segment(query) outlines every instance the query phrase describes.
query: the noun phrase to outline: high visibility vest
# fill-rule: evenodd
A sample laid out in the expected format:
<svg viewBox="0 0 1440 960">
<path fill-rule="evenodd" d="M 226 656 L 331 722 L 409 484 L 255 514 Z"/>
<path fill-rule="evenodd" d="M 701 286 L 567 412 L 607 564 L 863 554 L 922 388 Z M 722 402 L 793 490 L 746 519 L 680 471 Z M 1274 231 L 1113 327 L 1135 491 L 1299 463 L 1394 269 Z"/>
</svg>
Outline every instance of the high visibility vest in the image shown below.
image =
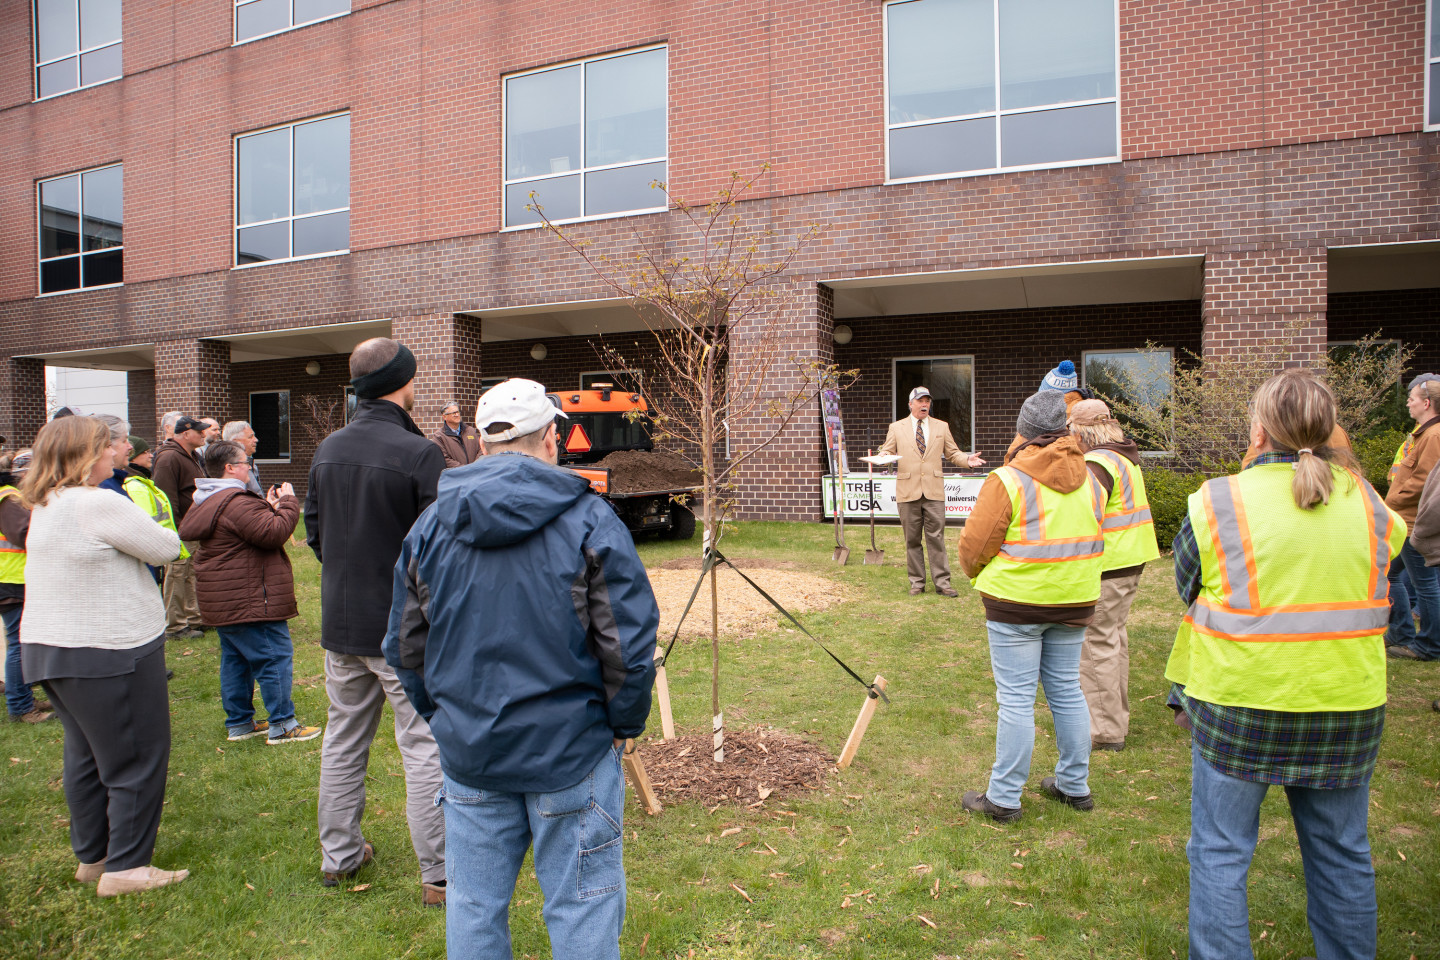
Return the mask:
<svg viewBox="0 0 1440 960">
<path fill-rule="evenodd" d="M 1050 489 L 1015 467 L 1002 467 L 994 471 L 1011 498 L 1011 521 L 999 551 L 971 584 L 989 596 L 1032 605 L 1085 604 L 1099 599 L 1101 565 L 1105 544 L 1101 529 L 1104 500 L 1103 490 L 1087 469 L 1085 473 L 1086 483 L 1072 492 L 1063 493 Z"/>
<path fill-rule="evenodd" d="M 25 584 L 25 571 L 26 551 L 22 548 L 12 544 L 0 532 L 0 583 L 13 584 Z M 18 490 L 12 485 L 0 486 L 0 500 L 13 496 L 19 498 Z"/>
<path fill-rule="evenodd" d="M 1412 431 L 1398 447 L 1387 474 L 1387 479 L 1392 483 L 1401 463 L 1415 443 L 1415 435 Z"/>
<path fill-rule="evenodd" d="M 1303 511 L 1293 502 L 1291 464 L 1279 463 L 1253 467 L 1235 476 L 1208 481 L 1189 500 L 1189 516 L 1201 559 L 1202 587 L 1180 626 L 1166 670 L 1166 678 L 1186 686 L 1187 695 L 1216 704 L 1291 712 L 1352 711 L 1374 708 L 1386 702 L 1386 657 L 1384 637 L 1389 617 L 1387 568 L 1404 541 L 1406 526 L 1368 482 L 1335 466 L 1331 502 Z"/>
<path fill-rule="evenodd" d="M 1129 459 L 1114 450 L 1089 451 L 1085 456 L 1087 462 L 1097 463 L 1111 475 L 1113 483 L 1110 495 L 1104 506 L 1102 528 L 1105 543 L 1102 572 L 1135 566 L 1159 557 L 1159 553 L 1150 506 L 1141 469 Z"/>
<path fill-rule="evenodd" d="M 150 515 L 155 522 L 165 528 L 178 533 L 170 503 L 166 494 L 157 487 L 152 480 L 139 476 L 129 476 L 122 485 L 130 498 Z M 182 540 L 179 560 L 190 556 Z"/>
</svg>

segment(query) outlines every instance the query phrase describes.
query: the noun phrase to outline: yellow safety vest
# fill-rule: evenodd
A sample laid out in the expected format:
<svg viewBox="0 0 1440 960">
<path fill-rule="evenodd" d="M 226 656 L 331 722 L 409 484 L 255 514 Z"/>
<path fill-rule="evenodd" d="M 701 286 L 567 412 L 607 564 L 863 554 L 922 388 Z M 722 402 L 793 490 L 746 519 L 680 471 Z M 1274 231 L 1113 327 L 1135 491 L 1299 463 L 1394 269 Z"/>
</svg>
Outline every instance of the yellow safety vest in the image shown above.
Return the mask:
<svg viewBox="0 0 1440 960">
<path fill-rule="evenodd" d="M 11 544 L 0 532 L 0 583 L 13 584 L 25 584 L 25 572 L 26 550 Z M 13 485 L 0 486 L 0 502 L 10 496 L 20 497 L 18 491 Z"/>
<path fill-rule="evenodd" d="M 1102 572 L 1135 566 L 1157 558 L 1160 554 L 1143 476 L 1139 467 L 1128 458 L 1114 450 L 1091 450 L 1085 454 L 1086 461 L 1098 464 L 1110 474 L 1113 480 L 1111 493 L 1104 507 L 1102 526 L 1105 544 Z"/>
<path fill-rule="evenodd" d="M 130 498 L 150 515 L 155 522 L 165 528 L 178 533 L 173 514 L 167 495 L 156 486 L 153 481 L 141 476 L 132 475 L 123 482 L 123 487 Z M 182 540 L 180 558 L 182 560 L 190 556 Z"/>
<path fill-rule="evenodd" d="M 1364 479 L 1333 466 L 1335 485 L 1329 502 L 1304 511 L 1293 503 L 1291 464 L 1279 463 L 1253 467 L 1235 476 L 1208 481 L 1189 500 L 1189 515 L 1202 563 L 1202 590 L 1182 621 L 1166 670 L 1166 678 L 1185 685 L 1188 696 L 1216 704 L 1291 712 L 1352 711 L 1374 708 L 1386 702 L 1385 633 L 1389 616 L 1387 572 L 1392 557 L 1399 551 L 1406 532 L 1405 523 Z"/>
<path fill-rule="evenodd" d="M 1387 474 L 1387 479 L 1392 482 L 1401 463 L 1415 442 L 1415 435 L 1412 431 L 1398 447 Z"/>
<path fill-rule="evenodd" d="M 971 583 L 988 596 L 1033 605 L 1085 604 L 1099 599 L 1101 565 L 1105 544 L 1100 525 L 1103 511 L 1103 490 L 1087 469 L 1085 473 L 1086 484 L 1067 494 L 1052 490 L 1014 467 L 1001 467 L 994 472 L 1011 498 L 1012 514 L 1005 538 L 997 554 Z"/>
</svg>

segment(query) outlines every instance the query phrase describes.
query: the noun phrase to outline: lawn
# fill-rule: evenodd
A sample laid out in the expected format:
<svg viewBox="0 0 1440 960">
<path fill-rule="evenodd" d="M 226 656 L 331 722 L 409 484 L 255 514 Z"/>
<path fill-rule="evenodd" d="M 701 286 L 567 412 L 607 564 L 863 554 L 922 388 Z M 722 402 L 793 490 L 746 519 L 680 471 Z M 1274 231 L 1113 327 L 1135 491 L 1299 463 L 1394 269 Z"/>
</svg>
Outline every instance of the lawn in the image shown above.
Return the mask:
<svg viewBox="0 0 1440 960">
<path fill-rule="evenodd" d="M 737 524 L 722 545 L 728 555 L 786 559 L 843 583 L 855 600 L 803 618 L 806 625 L 863 675 L 885 674 L 893 703 L 879 709 L 855 764 L 810 795 L 756 809 L 674 806 L 648 819 L 631 800 L 625 812 L 628 914 L 621 947 L 625 957 L 994 957 L 999 958 L 1184 957 L 1186 949 L 1189 739 L 1169 720 L 1162 669 L 1180 612 L 1165 558 L 1149 565 L 1130 623 L 1132 726 L 1127 751 L 1092 758 L 1093 813 L 1079 813 L 1043 799 L 1037 785 L 1056 760 L 1048 712 L 1038 711 L 1037 747 L 1021 823 L 1000 827 L 960 811 L 959 794 L 984 787 L 993 752 L 995 705 L 980 603 L 961 582 L 959 600 L 907 596 L 900 531 L 883 527 L 884 567 L 862 566 L 858 537 L 848 567 L 831 563 L 832 533 L 822 524 Z M 74 881 L 60 773 L 60 724 L 0 727 L 0 958 L 442 958 L 444 914 L 420 908 L 417 868 L 405 825 L 403 780 L 388 710 L 371 757 L 365 829 L 379 856 L 350 890 L 322 888 L 315 830 L 320 741 L 270 748 L 258 740 L 227 744 L 218 703 L 217 640 L 171 643 L 173 754 L 156 864 L 192 870 L 182 887 L 105 901 Z M 1428 705 L 1440 692 L 1440 665 L 1392 661 L 1387 732 L 1372 790 L 1371 829 L 1380 901 L 1380 958 L 1440 957 L 1439 902 L 1440 717 Z M 807 736 L 838 755 L 864 692 L 800 632 L 776 626 L 751 638 L 724 642 L 722 696 L 730 726 L 767 724 Z M 1282 791 L 1274 790 L 1265 806 L 1251 883 L 1252 933 L 1261 960 L 1310 955 L 1299 854 Z M 305 550 L 294 550 L 302 615 L 293 622 L 297 710 L 303 722 L 325 721 L 317 565 Z M 681 644 L 668 667 L 677 723 L 682 734 L 709 730 L 709 656 L 705 645 Z M 516 956 L 549 958 L 539 891 L 527 864 L 511 911 Z M 696 551 L 696 544 L 646 543 L 640 551 L 650 566 Z"/>
</svg>

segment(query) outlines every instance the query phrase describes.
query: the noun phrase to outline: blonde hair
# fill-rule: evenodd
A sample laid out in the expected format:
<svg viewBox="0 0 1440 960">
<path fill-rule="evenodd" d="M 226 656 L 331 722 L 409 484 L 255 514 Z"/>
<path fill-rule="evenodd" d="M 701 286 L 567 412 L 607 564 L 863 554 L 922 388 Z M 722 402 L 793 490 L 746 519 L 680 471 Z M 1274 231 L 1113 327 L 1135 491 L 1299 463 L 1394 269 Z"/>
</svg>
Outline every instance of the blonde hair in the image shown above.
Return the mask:
<svg viewBox="0 0 1440 960">
<path fill-rule="evenodd" d="M 1327 504 L 1333 489 L 1334 478 L 1331 468 L 1332 463 L 1349 471 L 1358 469 L 1350 451 L 1329 446 L 1329 440 L 1335 429 L 1337 413 L 1335 400 L 1329 388 L 1308 371 L 1290 370 L 1271 378 L 1258 388 L 1252 402 L 1253 416 L 1277 452 L 1298 454 L 1292 482 L 1292 495 L 1300 509 L 1312 509 L 1318 503 Z"/>
<path fill-rule="evenodd" d="M 19 488 L 22 499 L 30 508 L 46 503 L 50 494 L 59 489 L 85 485 L 93 469 L 110 443 L 110 430 L 105 423 L 93 417 L 73 416 L 50 421 L 41 428 L 32 447 L 32 464 Z"/>
<path fill-rule="evenodd" d="M 1070 431 L 1080 442 L 1082 449 L 1088 451 L 1107 443 L 1118 443 L 1124 440 L 1123 432 L 1118 421 L 1110 419 L 1085 422 L 1071 422 Z"/>
</svg>

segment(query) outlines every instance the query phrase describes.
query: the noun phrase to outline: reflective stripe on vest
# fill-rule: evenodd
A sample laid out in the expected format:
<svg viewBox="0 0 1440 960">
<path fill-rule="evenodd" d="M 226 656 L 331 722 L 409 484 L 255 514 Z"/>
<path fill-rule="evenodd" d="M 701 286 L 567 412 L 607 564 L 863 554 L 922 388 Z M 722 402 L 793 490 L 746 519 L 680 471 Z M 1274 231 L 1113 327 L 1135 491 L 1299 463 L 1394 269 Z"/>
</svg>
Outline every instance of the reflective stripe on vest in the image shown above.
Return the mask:
<svg viewBox="0 0 1440 960">
<path fill-rule="evenodd" d="M 1110 450 L 1095 450 L 1086 455 L 1103 458 L 1113 465 L 1121 490 L 1120 510 L 1105 513 L 1101 529 L 1111 532 L 1135 527 L 1153 522 L 1149 503 L 1138 506 L 1131 471 L 1132 464 L 1120 454 Z"/>
<path fill-rule="evenodd" d="M 1061 562 L 1085 559 L 1102 555 L 1104 547 L 1103 537 L 1098 530 L 1094 536 L 1052 539 L 1046 537 L 1046 522 L 1039 484 L 1027 474 L 1011 467 L 1001 467 L 1017 483 L 1022 495 L 1024 537 L 1020 540 L 1006 539 L 999 548 L 999 555 L 1018 562 L 1033 563 Z M 1097 524 L 1101 522 L 1103 514 L 1103 490 L 1087 469 L 1086 474 Z"/>
</svg>

